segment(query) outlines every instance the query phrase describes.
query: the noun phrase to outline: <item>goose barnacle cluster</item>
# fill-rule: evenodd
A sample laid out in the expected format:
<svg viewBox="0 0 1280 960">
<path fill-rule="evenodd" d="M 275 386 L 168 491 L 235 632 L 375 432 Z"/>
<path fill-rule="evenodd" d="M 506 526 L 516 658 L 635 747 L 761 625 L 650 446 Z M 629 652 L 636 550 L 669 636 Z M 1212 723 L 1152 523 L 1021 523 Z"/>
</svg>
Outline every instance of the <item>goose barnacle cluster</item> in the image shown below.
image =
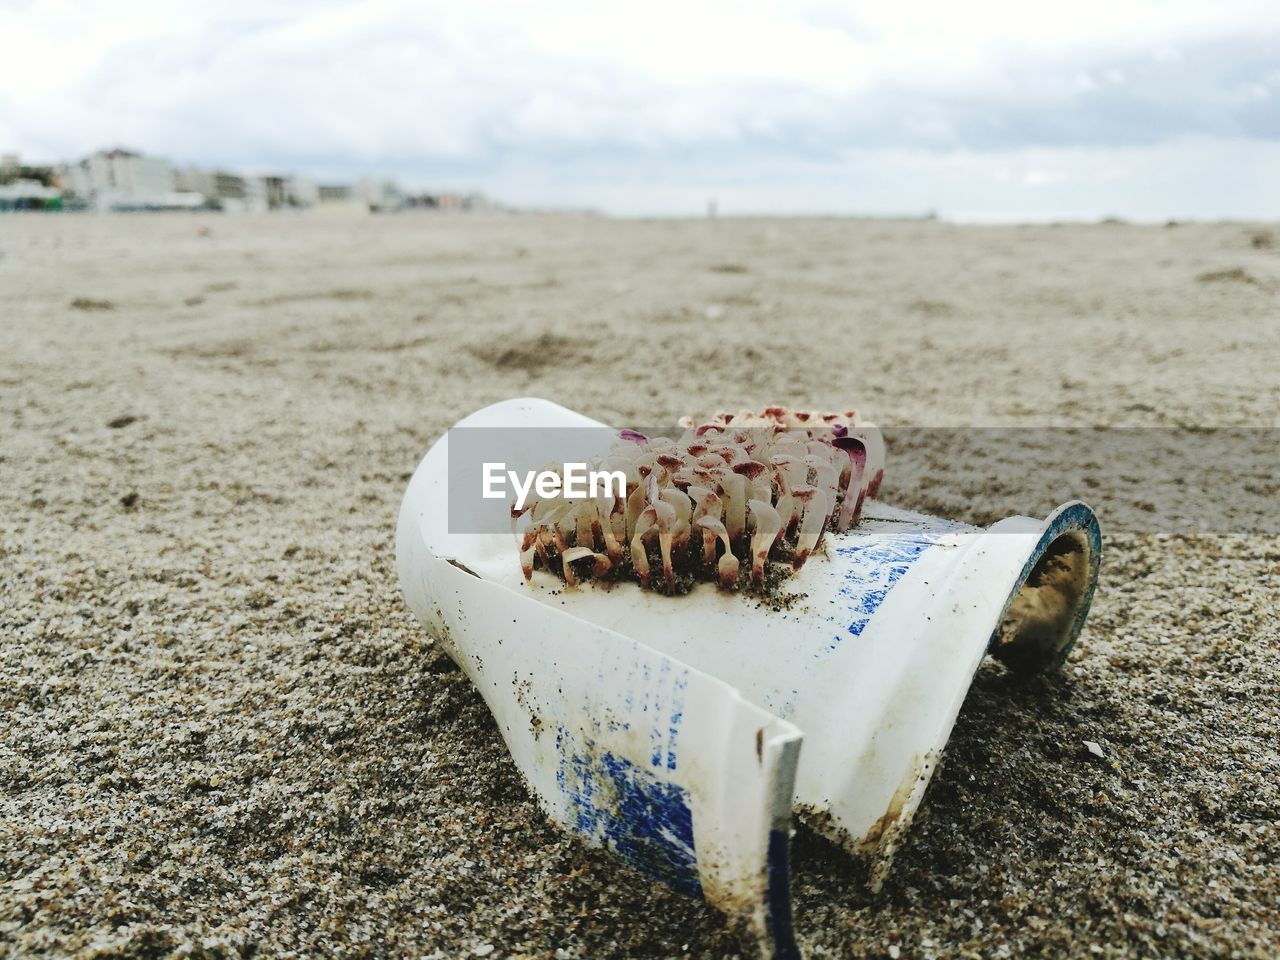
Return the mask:
<svg viewBox="0 0 1280 960">
<path fill-rule="evenodd" d="M 672 594 L 686 591 L 694 580 L 716 581 L 723 589 L 735 589 L 743 579 L 757 592 L 766 588 L 768 570 L 789 567 L 799 570 L 831 530 L 840 534 L 859 521 L 865 498 L 876 498 L 883 474 L 884 444 L 875 425 L 858 422 L 855 412 L 812 413 L 771 406 L 760 412 L 721 412 L 704 421 L 682 418 L 678 439 L 623 430 L 609 453 L 593 465 L 626 474 L 625 497 L 604 492 L 593 498 L 570 498 L 560 495 L 530 499 L 511 513 L 525 579 L 539 566 L 561 576 L 570 588 L 583 578 L 638 580 L 641 586 Z"/>
</svg>

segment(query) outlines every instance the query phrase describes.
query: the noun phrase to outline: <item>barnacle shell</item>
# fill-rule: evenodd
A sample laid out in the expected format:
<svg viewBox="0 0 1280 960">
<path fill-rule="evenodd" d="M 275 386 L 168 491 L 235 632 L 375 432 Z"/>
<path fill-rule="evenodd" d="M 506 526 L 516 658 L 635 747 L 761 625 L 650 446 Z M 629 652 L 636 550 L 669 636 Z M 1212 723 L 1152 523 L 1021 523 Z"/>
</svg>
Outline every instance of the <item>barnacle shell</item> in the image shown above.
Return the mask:
<svg viewBox="0 0 1280 960">
<path fill-rule="evenodd" d="M 643 586 L 671 594 L 686 590 L 692 581 L 716 581 L 722 588 L 766 590 L 770 564 L 800 569 L 818 547 L 828 529 L 843 532 L 858 521 L 865 500 L 877 496 L 884 465 L 884 443 L 875 425 L 858 422 L 855 411 L 816 413 L 773 406 L 760 411 L 719 412 L 705 420 L 682 417 L 680 438 L 651 437 L 623 429 L 602 466 L 623 472 L 627 479 L 626 496 L 570 500 L 559 496 L 529 499 L 522 510 L 512 510 L 523 573 L 527 580 L 540 565 L 574 586 L 582 579 L 634 579 Z"/>
</svg>

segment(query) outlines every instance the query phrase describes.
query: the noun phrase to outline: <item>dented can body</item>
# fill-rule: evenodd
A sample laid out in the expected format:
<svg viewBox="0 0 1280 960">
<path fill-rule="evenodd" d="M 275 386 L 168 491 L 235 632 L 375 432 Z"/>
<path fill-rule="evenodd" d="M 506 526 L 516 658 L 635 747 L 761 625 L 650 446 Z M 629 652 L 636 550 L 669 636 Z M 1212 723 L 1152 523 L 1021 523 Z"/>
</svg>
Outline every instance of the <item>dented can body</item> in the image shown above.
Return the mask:
<svg viewBox="0 0 1280 960">
<path fill-rule="evenodd" d="M 816 556 L 772 595 L 723 592 L 706 583 L 681 597 L 662 596 L 627 583 L 571 589 L 543 571 L 524 581 L 510 535 L 452 532 L 447 519 L 448 436 L 431 448 L 408 485 L 397 528 L 397 564 L 407 604 L 476 685 L 492 711 L 521 773 L 549 817 L 678 889 L 714 904 L 761 956 L 794 956 L 786 849 L 793 812 L 870 866 L 870 882 L 878 885 L 921 798 L 981 659 L 990 651 L 1016 669 L 1041 669 L 1062 663 L 1087 615 L 1102 549 L 1097 520 L 1084 503 L 1065 503 L 1044 520 L 1015 516 L 983 529 L 871 503 L 854 531 L 827 537 L 826 556 Z M 514 428 L 601 426 L 546 400 L 513 400 L 484 409 L 458 425 Z"/>
</svg>

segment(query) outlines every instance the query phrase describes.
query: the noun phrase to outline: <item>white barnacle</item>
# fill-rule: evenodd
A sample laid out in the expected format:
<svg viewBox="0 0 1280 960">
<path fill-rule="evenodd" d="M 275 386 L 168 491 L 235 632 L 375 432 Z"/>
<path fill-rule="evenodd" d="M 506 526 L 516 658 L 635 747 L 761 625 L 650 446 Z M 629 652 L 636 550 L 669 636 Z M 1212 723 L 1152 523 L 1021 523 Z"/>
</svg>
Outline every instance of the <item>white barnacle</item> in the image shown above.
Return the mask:
<svg viewBox="0 0 1280 960">
<path fill-rule="evenodd" d="M 866 460 L 866 448 L 861 439 L 846 435 L 833 441 L 836 446 L 845 451 L 849 458 L 848 479 L 844 490 L 836 527 L 837 533 L 843 533 L 860 515 L 865 489 L 864 483 Z"/>
<path fill-rule="evenodd" d="M 645 511 L 653 510 L 659 538 L 660 553 L 663 566 L 663 574 L 667 594 L 675 593 L 675 576 L 672 561 L 672 545 L 677 519 L 676 509 L 669 503 L 660 499 Z"/>
<path fill-rule="evenodd" d="M 800 523 L 792 564 L 799 570 L 816 547 L 830 520 L 827 495 L 824 489 L 809 486 L 795 488 L 794 497 L 803 507 L 803 517 Z"/>
<path fill-rule="evenodd" d="M 657 518 L 657 512 L 655 506 L 651 505 L 641 511 L 635 525 L 635 531 L 630 543 L 630 557 L 632 566 L 638 575 L 641 586 L 647 588 L 650 584 L 651 572 L 647 554 L 647 549 L 644 539 L 650 532 L 656 528 Z"/>
<path fill-rule="evenodd" d="M 724 546 L 724 550 L 717 565 L 717 571 L 720 586 L 724 589 L 732 589 L 736 586 L 739 574 L 739 561 L 732 551 L 732 546 L 727 529 L 721 521 L 709 516 L 705 516 L 698 521 L 698 525 L 703 527 L 719 537 Z"/>
<path fill-rule="evenodd" d="M 687 492 L 694 502 L 694 507 L 690 520 L 691 526 L 698 526 L 698 521 L 705 517 L 710 517 L 716 520 L 720 520 L 722 509 L 721 498 L 711 489 L 705 486 L 689 485 Z M 699 531 L 702 547 L 701 555 L 703 567 L 709 570 L 715 561 L 715 534 L 705 527 L 700 527 Z"/>
<path fill-rule="evenodd" d="M 762 590 L 764 586 L 765 564 L 776 537 L 782 527 L 782 520 L 776 509 L 765 501 L 754 499 L 748 502 L 754 529 L 751 540 L 752 582 L 757 590 Z"/>
<path fill-rule="evenodd" d="M 563 574 L 567 586 L 571 588 L 576 586 L 573 563 L 592 558 L 593 564 L 590 576 L 601 577 L 608 573 L 612 566 L 610 559 L 603 554 L 598 553 L 585 546 L 571 548 L 562 554 Z"/>
<path fill-rule="evenodd" d="M 717 472 L 724 502 L 724 524 L 731 542 L 738 542 L 744 534 L 746 526 L 746 478 L 723 465 Z"/>
<path fill-rule="evenodd" d="M 598 531 L 599 537 L 612 564 L 617 564 L 621 562 L 623 550 L 621 544 L 618 539 L 614 521 L 615 508 L 617 502 L 611 494 L 605 492 L 595 499 L 595 516 L 593 520 L 593 532 Z"/>
</svg>

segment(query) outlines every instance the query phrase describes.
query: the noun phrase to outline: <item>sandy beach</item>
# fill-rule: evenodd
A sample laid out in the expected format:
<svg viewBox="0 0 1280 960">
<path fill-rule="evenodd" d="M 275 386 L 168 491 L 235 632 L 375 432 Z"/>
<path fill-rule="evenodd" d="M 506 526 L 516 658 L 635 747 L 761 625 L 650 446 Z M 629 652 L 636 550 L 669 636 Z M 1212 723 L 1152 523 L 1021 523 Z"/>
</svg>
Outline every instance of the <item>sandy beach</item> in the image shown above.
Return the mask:
<svg viewBox="0 0 1280 960">
<path fill-rule="evenodd" d="M 5 216 L 0 226 L 0 956 L 187 957 L 734 957 L 738 949 L 713 910 L 669 891 L 550 826 L 529 797 L 480 698 L 402 605 L 391 543 L 404 484 L 430 443 L 463 414 L 513 395 L 543 396 L 612 424 L 654 424 L 688 413 L 773 404 L 859 410 L 884 425 L 1280 427 L 1280 227 L 1240 224 L 1001 226 L 846 220 L 625 221 L 586 217 L 409 214 L 359 217 L 279 214 L 268 216 Z M 1024 681 L 991 664 L 980 671 L 936 777 L 884 889 L 874 897 L 857 884 L 846 859 L 803 828 L 792 843 L 796 926 L 807 957 L 1172 956 L 1280 956 L 1280 536 L 1241 523 L 1224 534 L 1108 525 L 1106 479 L 1080 494 L 1097 507 L 1107 540 L 1100 587 L 1084 634 L 1062 673 Z M 892 448 L 883 499 L 908 508 L 1045 514 L 1054 501 L 893 479 Z"/>
</svg>

